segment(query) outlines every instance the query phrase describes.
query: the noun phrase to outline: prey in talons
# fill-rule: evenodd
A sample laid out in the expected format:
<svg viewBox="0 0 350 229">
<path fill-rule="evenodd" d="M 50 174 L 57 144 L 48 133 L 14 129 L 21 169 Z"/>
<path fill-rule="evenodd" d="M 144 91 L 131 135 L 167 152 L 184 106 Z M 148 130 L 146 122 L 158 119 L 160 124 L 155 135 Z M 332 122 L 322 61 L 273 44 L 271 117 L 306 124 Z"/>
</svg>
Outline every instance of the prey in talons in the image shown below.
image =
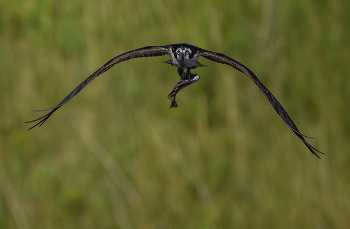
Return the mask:
<svg viewBox="0 0 350 229">
<path fill-rule="evenodd" d="M 171 99 L 171 103 L 170 108 L 177 107 L 178 107 L 178 105 L 176 101 L 176 96 L 178 92 L 189 85 L 194 83 L 198 81 L 200 78 L 201 77 L 197 74 L 194 74 L 189 71 L 192 69 L 188 68 L 185 74 L 183 69 L 178 68 L 178 72 L 181 78 L 181 80 L 176 84 L 171 92 L 168 96 L 168 99 Z"/>
</svg>

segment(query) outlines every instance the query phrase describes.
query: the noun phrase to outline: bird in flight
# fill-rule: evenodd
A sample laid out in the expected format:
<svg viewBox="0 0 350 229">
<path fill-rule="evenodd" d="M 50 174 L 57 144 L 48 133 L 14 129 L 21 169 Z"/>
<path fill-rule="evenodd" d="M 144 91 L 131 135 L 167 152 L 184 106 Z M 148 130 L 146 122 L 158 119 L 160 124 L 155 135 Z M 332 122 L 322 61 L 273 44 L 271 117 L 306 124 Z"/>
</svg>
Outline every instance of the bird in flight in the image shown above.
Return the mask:
<svg viewBox="0 0 350 229">
<path fill-rule="evenodd" d="M 38 122 L 33 126 L 29 130 L 39 125 L 40 126 L 47 121 L 47 120 L 53 113 L 77 94 L 88 84 L 95 78 L 108 70 L 116 64 L 133 58 L 161 56 L 166 55 L 170 55 L 170 60 L 164 62 L 178 68 L 177 69 L 178 73 L 181 79 L 174 87 L 168 96 L 171 101 L 170 108 L 179 106 L 178 105 L 175 99 L 178 92 L 189 85 L 197 82 L 200 78 L 198 74 L 191 73 L 191 70 L 200 67 L 205 66 L 197 61 L 200 56 L 215 62 L 228 65 L 245 74 L 257 85 L 264 95 L 269 101 L 275 110 L 282 119 L 308 148 L 313 154 L 320 158 L 316 152 L 323 154 L 308 143 L 303 137 L 311 138 L 300 133 L 297 127 L 283 107 L 265 86 L 264 86 L 253 72 L 245 66 L 237 61 L 223 54 L 202 49 L 192 45 L 183 43 L 181 44 L 174 44 L 163 46 L 149 46 L 137 49 L 124 53 L 113 58 L 93 73 L 80 84 L 66 97 L 55 107 L 45 110 L 37 110 L 40 111 L 51 111 L 38 119 L 26 122 L 27 123 Z"/>
</svg>

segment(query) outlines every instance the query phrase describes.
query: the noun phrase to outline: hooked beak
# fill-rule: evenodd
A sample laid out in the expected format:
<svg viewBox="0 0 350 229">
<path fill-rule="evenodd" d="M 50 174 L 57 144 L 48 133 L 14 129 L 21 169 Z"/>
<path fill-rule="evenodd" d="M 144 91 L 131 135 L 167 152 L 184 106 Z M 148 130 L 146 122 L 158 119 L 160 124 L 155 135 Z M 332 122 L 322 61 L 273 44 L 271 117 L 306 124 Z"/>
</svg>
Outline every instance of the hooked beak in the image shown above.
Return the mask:
<svg viewBox="0 0 350 229">
<path fill-rule="evenodd" d="M 180 57 L 183 61 L 185 57 L 185 53 L 180 53 Z"/>
</svg>

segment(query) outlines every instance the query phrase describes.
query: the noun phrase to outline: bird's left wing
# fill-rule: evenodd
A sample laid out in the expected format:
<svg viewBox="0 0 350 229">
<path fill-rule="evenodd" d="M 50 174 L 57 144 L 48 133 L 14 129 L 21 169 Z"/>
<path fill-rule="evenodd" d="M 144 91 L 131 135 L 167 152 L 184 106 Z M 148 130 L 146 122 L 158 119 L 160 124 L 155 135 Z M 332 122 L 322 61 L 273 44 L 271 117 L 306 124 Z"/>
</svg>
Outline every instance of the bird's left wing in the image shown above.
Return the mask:
<svg viewBox="0 0 350 229">
<path fill-rule="evenodd" d="M 80 84 L 66 97 L 56 106 L 52 108 L 45 110 L 37 110 L 40 111 L 47 111 L 51 110 L 50 112 L 43 116 L 37 119 L 30 121 L 25 123 L 39 122 L 32 126 L 29 130 L 39 125 L 40 126 L 59 108 L 66 103 L 82 90 L 89 83 L 98 76 L 103 73 L 110 69 L 114 65 L 119 63 L 133 58 L 146 57 L 162 56 L 163 55 L 169 54 L 169 46 L 148 46 L 142 48 L 130 51 L 117 56 L 112 59 L 105 64 L 93 73 Z"/>
<path fill-rule="evenodd" d="M 320 158 L 316 153 L 316 152 L 324 154 L 319 151 L 309 144 L 303 137 L 308 137 L 300 133 L 297 127 L 283 107 L 278 101 L 271 93 L 260 81 L 252 71 L 242 64 L 235 60 L 223 54 L 209 51 L 201 49 L 200 51 L 200 55 L 205 58 L 213 61 L 219 63 L 225 64 L 230 66 L 245 74 L 257 85 L 264 95 L 269 101 L 275 110 L 282 119 L 292 130 L 301 140 L 308 148 L 313 154 Z"/>
</svg>

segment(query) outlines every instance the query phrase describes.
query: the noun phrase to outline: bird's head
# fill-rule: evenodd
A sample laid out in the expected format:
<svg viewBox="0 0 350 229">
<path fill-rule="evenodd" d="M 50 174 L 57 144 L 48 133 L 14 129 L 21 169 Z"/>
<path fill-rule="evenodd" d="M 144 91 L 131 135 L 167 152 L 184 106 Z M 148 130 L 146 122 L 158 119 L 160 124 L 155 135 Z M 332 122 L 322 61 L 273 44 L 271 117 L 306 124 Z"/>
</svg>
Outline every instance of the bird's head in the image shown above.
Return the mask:
<svg viewBox="0 0 350 229">
<path fill-rule="evenodd" d="M 177 49 L 176 48 L 175 57 L 178 61 L 184 61 L 192 59 L 194 56 L 192 52 L 189 48 L 183 47 L 181 47 Z"/>
</svg>

